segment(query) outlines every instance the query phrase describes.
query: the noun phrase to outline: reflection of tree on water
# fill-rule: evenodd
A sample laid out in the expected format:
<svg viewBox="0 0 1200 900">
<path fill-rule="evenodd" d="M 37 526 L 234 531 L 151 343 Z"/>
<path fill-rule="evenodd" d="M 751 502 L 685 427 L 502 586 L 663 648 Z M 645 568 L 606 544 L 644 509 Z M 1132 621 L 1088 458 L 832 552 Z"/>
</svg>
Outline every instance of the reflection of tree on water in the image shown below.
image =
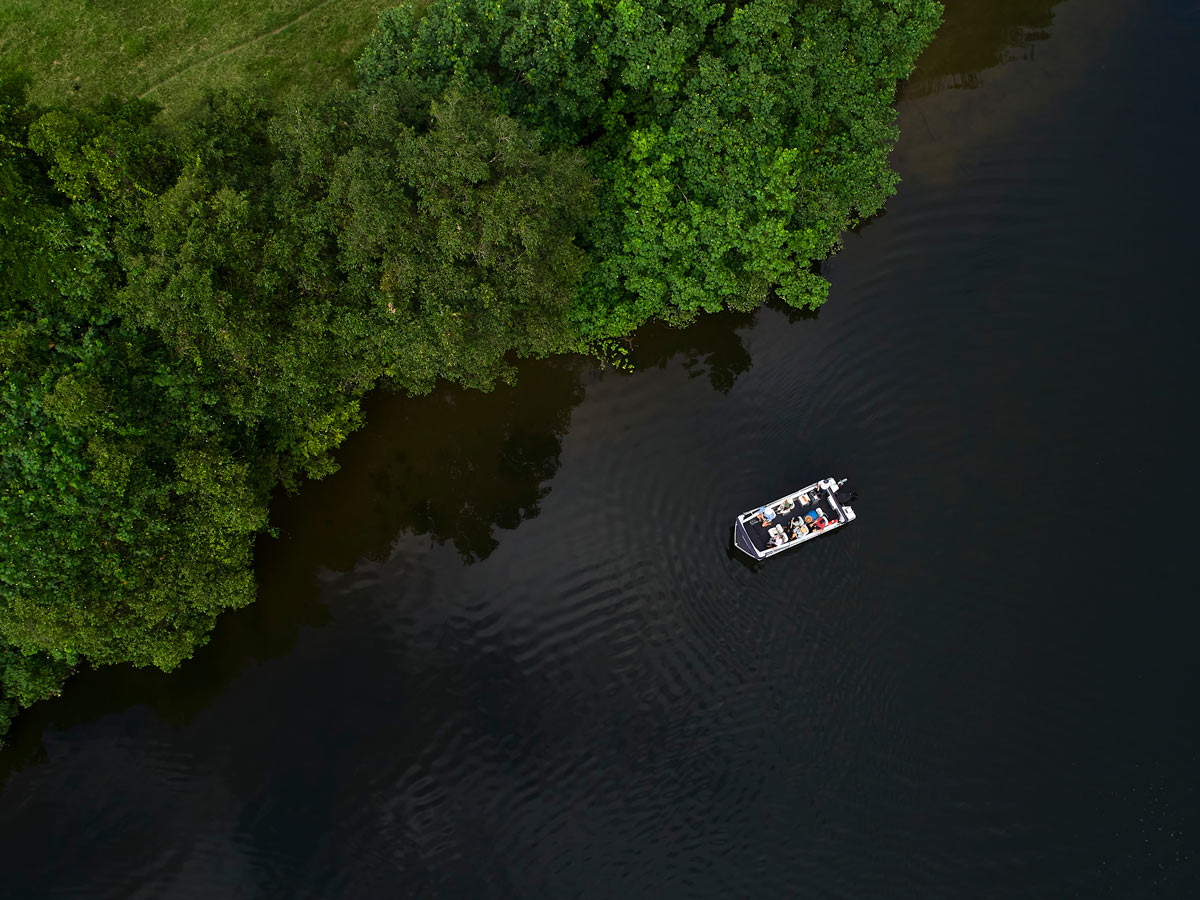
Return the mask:
<svg viewBox="0 0 1200 900">
<path fill-rule="evenodd" d="M 432 468 L 427 474 L 445 489 L 414 503 L 411 529 L 418 534 L 430 534 L 438 543 L 452 542 L 466 563 L 486 558 L 498 545 L 494 529 L 516 529 L 522 520 L 538 515 L 538 503 L 549 491 L 548 482 L 558 469 L 563 437 L 568 424 L 570 410 L 582 397 L 582 391 L 570 372 L 563 372 L 564 382 L 578 392 L 578 397 L 562 398 L 570 404 L 559 411 L 559 415 L 535 422 L 520 414 L 528 411 L 509 403 L 498 404 L 513 417 L 490 421 L 489 431 L 478 436 L 495 443 L 495 453 L 477 454 L 474 442 L 464 447 L 459 435 L 442 435 L 447 439 L 440 448 L 442 468 Z M 487 395 L 474 394 L 467 405 L 471 406 Z M 410 474 L 417 483 L 427 480 L 417 471 Z M 473 420 L 459 420 L 459 424 L 473 429 Z M 422 453 L 421 459 L 429 463 L 430 457 Z"/>
<path fill-rule="evenodd" d="M 337 456 L 342 470 L 324 481 L 306 486 L 300 496 L 277 506 L 274 518 L 291 546 L 289 557 L 302 550 L 304 560 L 340 571 L 350 570 L 361 558 L 387 559 L 398 536 L 406 533 L 427 534 L 439 544 L 452 543 L 466 563 L 484 559 L 498 546 L 495 529 L 512 529 L 539 512 L 539 501 L 548 493 L 547 483 L 557 471 L 562 443 L 573 409 L 583 398 L 581 374 L 588 363 L 569 357 L 521 364 L 518 386 L 499 385 L 490 394 L 443 385 L 428 396 L 416 399 L 378 391 L 366 404 L 367 427 L 349 440 Z"/>
<path fill-rule="evenodd" d="M 363 558 L 387 559 L 397 538 L 404 533 L 427 534 L 438 544 L 453 544 L 466 564 L 487 558 L 498 546 L 497 529 L 515 529 L 524 520 L 536 516 L 560 463 L 561 450 L 573 410 L 584 398 L 582 375 L 596 364 L 576 357 L 558 357 L 552 360 L 522 362 L 516 386 L 499 385 L 490 394 L 443 385 L 428 396 L 416 399 L 377 391 L 366 404 L 367 427 L 351 438 L 337 454 L 342 470 L 321 482 L 306 485 L 299 496 L 276 504 L 272 517 L 284 536 L 278 547 L 264 547 L 260 574 L 264 593 L 277 575 L 269 559 L 281 554 L 291 567 L 311 570 L 312 564 L 346 572 Z M 684 368 L 694 377 L 706 375 L 715 390 L 726 393 L 753 362 L 738 332 L 753 323 L 754 314 L 723 313 L 702 316 L 686 330 L 651 324 L 636 333 L 632 358 L 636 368 L 665 367 L 682 355 Z"/>
<path fill-rule="evenodd" d="M 574 408 L 583 400 L 582 374 L 595 364 L 573 356 L 521 364 L 517 386 L 501 385 L 488 394 L 442 385 L 429 397 L 413 398 L 377 392 L 366 405 L 367 427 L 348 441 L 337 456 L 343 470 L 324 481 L 305 486 L 300 496 L 277 505 L 273 518 L 285 536 L 286 555 L 340 571 L 350 570 L 361 558 L 387 559 L 398 536 L 406 533 L 427 534 L 438 544 L 452 543 L 466 564 L 484 559 L 498 547 L 497 529 L 515 529 L 523 520 L 536 516 L 559 466 L 562 444 Z M 753 362 L 738 333 L 753 322 L 753 314 L 724 313 L 702 316 L 686 330 L 651 324 L 637 332 L 632 357 L 636 368 L 664 367 L 682 355 L 684 368 L 695 377 L 706 375 L 715 390 L 726 393 Z"/>
<path fill-rule="evenodd" d="M 1015 0 L 1011 2 L 987 3 L 976 0 L 942 0 L 944 8 L 943 23 L 932 43 L 921 56 L 911 78 L 900 87 L 903 97 L 912 98 L 936 93 L 948 88 L 974 89 L 980 86 L 980 72 L 1015 58 L 1014 52 L 1049 37 L 1048 29 L 1054 18 L 1053 8 L 1063 0 Z"/>
<path fill-rule="evenodd" d="M 722 312 L 717 314 L 702 314 L 687 328 L 679 329 L 656 323 L 645 326 L 637 332 L 631 356 L 635 369 L 665 368 L 680 355 L 684 356 L 683 365 L 691 377 L 707 376 L 714 390 L 724 394 L 731 390 L 737 378 L 752 367 L 752 359 L 738 332 L 754 324 L 755 313 Z"/>
</svg>

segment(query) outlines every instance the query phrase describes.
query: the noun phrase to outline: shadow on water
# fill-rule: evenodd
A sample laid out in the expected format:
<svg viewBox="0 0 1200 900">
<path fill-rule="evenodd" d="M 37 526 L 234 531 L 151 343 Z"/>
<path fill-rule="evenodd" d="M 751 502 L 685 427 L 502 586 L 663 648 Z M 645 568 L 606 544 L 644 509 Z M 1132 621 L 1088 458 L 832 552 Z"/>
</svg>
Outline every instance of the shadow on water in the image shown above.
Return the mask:
<svg viewBox="0 0 1200 900">
<path fill-rule="evenodd" d="M 712 388 L 723 395 L 729 392 L 739 376 L 750 370 L 753 361 L 739 333 L 752 327 L 756 319 L 756 313 L 723 312 L 716 314 L 703 314 L 687 329 L 676 329 L 660 323 L 650 324 L 639 330 L 631 342 L 631 360 L 636 370 L 664 369 L 682 355 L 684 368 L 691 378 L 707 377 Z"/>
<path fill-rule="evenodd" d="M 729 539 L 726 548 L 726 554 L 729 559 L 739 564 L 747 571 L 751 573 L 759 573 L 762 569 L 762 563 L 753 559 L 744 552 L 737 548 L 735 541 L 735 530 L 732 526 L 729 530 Z"/>
<path fill-rule="evenodd" d="M 331 478 L 307 486 L 299 496 L 278 501 L 272 517 L 286 539 L 261 554 L 261 565 L 271 568 L 275 555 L 316 560 L 321 567 L 347 572 L 359 559 L 386 560 L 399 534 L 428 535 L 432 543 L 452 545 L 466 564 L 487 558 L 498 546 L 497 530 L 514 529 L 524 520 L 536 516 L 558 466 L 562 438 L 568 430 L 571 412 L 584 397 L 583 374 L 593 364 L 576 356 L 521 364 L 518 386 L 501 385 L 488 394 L 444 385 L 427 397 L 415 399 L 380 391 L 370 397 L 364 408 L 370 425 L 352 438 L 338 454 L 341 471 Z"/>
<path fill-rule="evenodd" d="M 977 89 L 981 83 L 980 75 L 985 70 L 1032 55 L 1032 45 L 1049 38 L 1054 15 L 1053 8 L 1064 0 L 1008 0 L 996 3 L 987 3 L 976 0 L 942 0 L 944 8 L 943 23 L 934 42 L 926 49 L 910 79 L 901 86 L 901 97 L 911 99 L 951 89 Z"/>
</svg>

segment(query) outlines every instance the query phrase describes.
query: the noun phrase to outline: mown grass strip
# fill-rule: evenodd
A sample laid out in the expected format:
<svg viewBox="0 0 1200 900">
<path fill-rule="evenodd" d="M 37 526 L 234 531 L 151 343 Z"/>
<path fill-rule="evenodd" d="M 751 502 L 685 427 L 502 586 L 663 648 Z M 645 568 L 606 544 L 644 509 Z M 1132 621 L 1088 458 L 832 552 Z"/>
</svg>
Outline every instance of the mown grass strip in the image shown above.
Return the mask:
<svg viewBox="0 0 1200 900">
<path fill-rule="evenodd" d="M 252 87 L 276 94 L 292 88 L 320 94 L 332 83 L 349 77 L 354 59 L 375 24 L 379 11 L 395 4 L 395 0 L 216 0 L 0 0 L 0 56 L 30 70 L 35 77 L 34 100 L 56 104 L 74 96 L 91 101 L 109 94 L 125 97 L 148 96 L 166 107 L 168 116 L 187 112 L 207 86 Z"/>
<path fill-rule="evenodd" d="M 317 10 L 329 4 L 333 0 L 321 0 L 281 26 L 255 36 L 234 46 L 216 53 L 209 57 L 191 63 L 141 92 L 138 96 L 142 99 L 152 92 L 172 82 L 196 68 L 217 59 L 240 51 L 260 41 L 277 35 L 308 17 Z"/>
</svg>

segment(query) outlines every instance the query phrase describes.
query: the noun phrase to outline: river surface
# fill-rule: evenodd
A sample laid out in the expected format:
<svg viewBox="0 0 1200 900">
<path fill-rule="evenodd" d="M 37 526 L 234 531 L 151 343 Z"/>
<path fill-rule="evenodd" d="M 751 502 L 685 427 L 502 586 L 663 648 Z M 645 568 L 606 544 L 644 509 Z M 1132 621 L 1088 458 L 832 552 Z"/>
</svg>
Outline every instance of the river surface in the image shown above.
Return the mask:
<svg viewBox="0 0 1200 900">
<path fill-rule="evenodd" d="M 1200 7 L 1190 0 L 947 0 L 946 24 L 900 97 L 899 194 L 826 265 L 833 295 L 815 317 L 775 309 L 706 318 L 683 333 L 650 326 L 634 338 L 632 376 L 569 357 L 521 365 L 520 385 L 485 395 L 444 388 L 423 399 L 373 396 L 367 427 L 340 452 L 341 472 L 273 508 L 282 536 L 259 547 L 260 603 L 222 619 L 211 644 L 173 676 L 122 668 L 80 674 L 61 697 L 22 716 L 0 758 L 0 896 L 22 898 L 1143 898 L 1200 896 L 1200 608 L 1197 604 L 1197 162 Z M 828 474 L 852 477 L 858 522 L 756 569 L 730 549 L 733 514 Z"/>
</svg>

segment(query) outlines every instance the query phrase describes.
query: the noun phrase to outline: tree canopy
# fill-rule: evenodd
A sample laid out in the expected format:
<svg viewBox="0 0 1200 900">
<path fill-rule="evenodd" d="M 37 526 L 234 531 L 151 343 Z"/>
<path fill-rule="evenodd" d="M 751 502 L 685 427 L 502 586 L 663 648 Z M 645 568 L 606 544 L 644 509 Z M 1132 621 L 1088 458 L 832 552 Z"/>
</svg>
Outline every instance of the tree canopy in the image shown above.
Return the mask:
<svg viewBox="0 0 1200 900">
<path fill-rule="evenodd" d="M 938 22 L 940 7 L 930 0 L 756 0 L 744 3 L 716 3 L 699 0 L 441 0 L 422 14 L 404 6 L 385 13 L 357 68 L 365 90 L 399 78 L 432 94 L 458 84 L 499 98 L 511 115 L 542 129 L 556 144 L 585 147 L 600 183 L 600 211 L 585 235 L 594 257 L 575 317 L 584 335 L 623 334 L 654 316 L 685 322 L 699 311 L 754 308 L 772 293 L 797 308 L 816 308 L 827 295 L 827 283 L 814 273 L 814 264 L 834 250 L 841 232 L 878 210 L 898 183 L 886 160 L 895 138 L 893 100 L 897 82 L 910 72 Z"/>
<path fill-rule="evenodd" d="M 0 77 L 0 475 L 0 731 L 15 708 L 52 694 L 80 661 L 175 667 L 205 640 L 219 613 L 253 600 L 252 541 L 269 526 L 270 492 L 334 470 L 331 453 L 360 422 L 359 399 L 379 382 L 420 394 L 441 378 L 483 389 L 512 376 L 512 358 L 603 348 L 653 317 L 681 325 L 702 311 L 752 308 L 771 295 L 803 309 L 821 304 L 827 286 L 814 270 L 848 227 L 879 209 L 898 181 L 886 164 L 895 135 L 893 93 L 938 23 L 933 0 L 754 0 L 742 4 L 678 0 L 438 0 L 421 15 L 402 7 L 386 13 L 358 65 L 359 87 L 273 107 L 252 94 L 213 93 L 192 120 L 163 123 L 152 104 L 139 100 L 42 108 L 27 101 L 28 77 L 10 71 Z"/>
</svg>

